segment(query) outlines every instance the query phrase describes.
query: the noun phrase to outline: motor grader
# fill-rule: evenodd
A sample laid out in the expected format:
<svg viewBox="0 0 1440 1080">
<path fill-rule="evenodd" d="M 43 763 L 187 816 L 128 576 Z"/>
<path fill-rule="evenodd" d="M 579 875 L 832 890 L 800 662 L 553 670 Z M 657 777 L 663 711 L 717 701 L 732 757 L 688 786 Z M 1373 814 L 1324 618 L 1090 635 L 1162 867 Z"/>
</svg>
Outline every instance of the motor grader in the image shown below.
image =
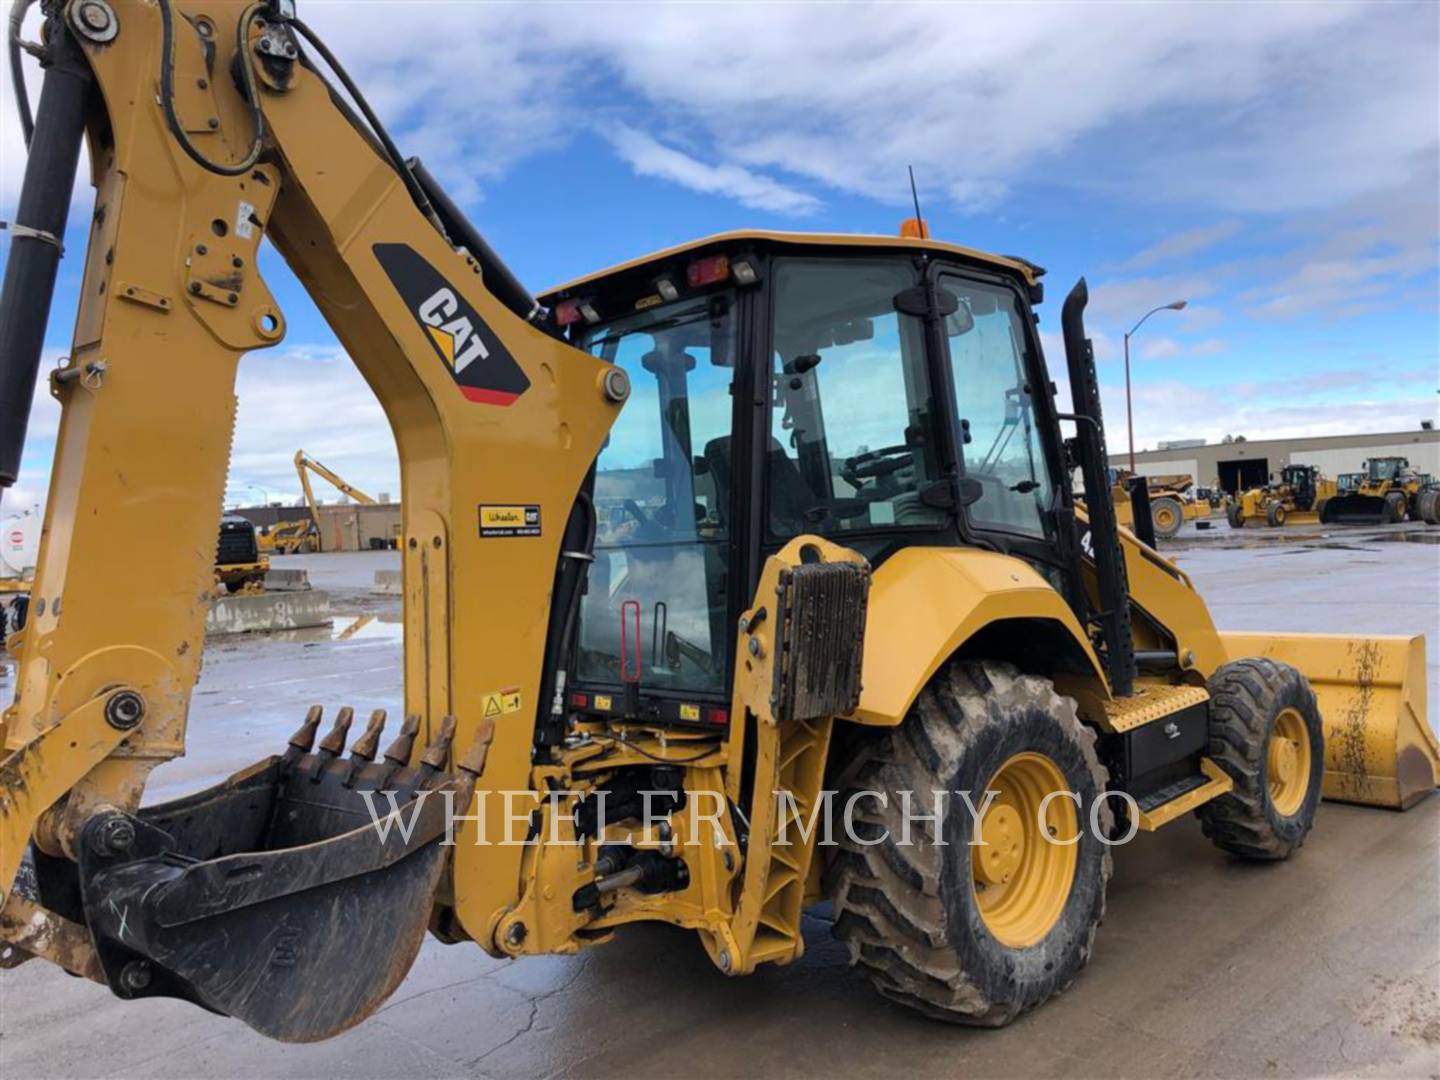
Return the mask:
<svg viewBox="0 0 1440 1080">
<path fill-rule="evenodd" d="M 13 639 L 19 666 L 0 768 L 0 931 L 6 964 L 41 956 L 126 998 L 180 997 L 281 1040 L 318 1040 L 361 1022 L 400 984 L 426 932 L 506 958 L 592 949 L 642 920 L 691 928 L 719 971 L 734 977 L 802 956 L 801 912 L 828 897 L 853 960 L 886 996 L 943 1020 L 999 1026 L 1068 986 L 1091 956 L 1117 840 L 1195 814 L 1218 847 L 1245 860 L 1284 860 L 1306 840 L 1320 796 L 1404 808 L 1436 787 L 1421 637 L 1220 633 L 1186 573 L 1115 523 L 1083 279 L 1059 314 L 1072 404 L 1057 401 L 1032 313 L 1044 296 L 1039 267 L 928 238 L 731 232 L 671 248 L 532 297 L 418 161 L 404 160 L 353 80 L 289 2 L 45 2 L 44 79 L 0 304 L 0 483 L 15 481 L 81 142 L 96 192 L 72 352 L 47 378 L 63 409 L 29 625 Z M 311 709 L 288 744 L 199 793 L 153 806 L 142 799 L 148 772 L 184 751 L 187 709 L 201 658 L 210 552 L 229 456 L 238 357 L 283 339 L 286 319 L 256 268 L 262 239 L 288 262 L 382 403 L 395 436 L 403 483 L 405 719 L 385 751 L 379 710 L 345 753 L 356 704 Z M 1070 476 L 1078 467 L 1095 497 L 1077 512 Z"/>
<path fill-rule="evenodd" d="M 1242 528 L 1249 524 L 1259 524 L 1274 527 L 1286 525 L 1315 524 L 1324 520 L 1325 507 L 1339 492 L 1336 482 L 1323 476 L 1315 465 L 1285 465 L 1270 484 L 1245 491 L 1227 509 L 1227 520 L 1232 528 Z"/>
<path fill-rule="evenodd" d="M 1407 458 L 1396 456 L 1370 458 L 1363 462 L 1357 483 L 1327 502 L 1321 514 L 1321 520 L 1326 523 L 1351 524 L 1392 524 L 1407 520 L 1423 520 L 1431 524 L 1440 523 L 1440 519 L 1434 520 L 1437 508 L 1433 499 L 1426 501 L 1431 511 L 1428 518 L 1420 504 L 1420 495 L 1432 487 L 1432 477 L 1412 469 Z"/>
</svg>

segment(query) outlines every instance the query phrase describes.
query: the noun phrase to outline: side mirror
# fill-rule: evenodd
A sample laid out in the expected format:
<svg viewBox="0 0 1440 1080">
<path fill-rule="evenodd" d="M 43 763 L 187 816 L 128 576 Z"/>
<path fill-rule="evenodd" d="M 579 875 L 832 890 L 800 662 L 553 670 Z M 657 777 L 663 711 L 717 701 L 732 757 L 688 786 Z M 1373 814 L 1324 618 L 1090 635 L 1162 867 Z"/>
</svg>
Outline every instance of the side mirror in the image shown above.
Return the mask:
<svg viewBox="0 0 1440 1080">
<path fill-rule="evenodd" d="M 974 319 L 972 311 L 968 304 L 957 302 L 957 309 L 945 318 L 945 328 L 947 337 L 959 337 L 974 329 Z"/>
</svg>

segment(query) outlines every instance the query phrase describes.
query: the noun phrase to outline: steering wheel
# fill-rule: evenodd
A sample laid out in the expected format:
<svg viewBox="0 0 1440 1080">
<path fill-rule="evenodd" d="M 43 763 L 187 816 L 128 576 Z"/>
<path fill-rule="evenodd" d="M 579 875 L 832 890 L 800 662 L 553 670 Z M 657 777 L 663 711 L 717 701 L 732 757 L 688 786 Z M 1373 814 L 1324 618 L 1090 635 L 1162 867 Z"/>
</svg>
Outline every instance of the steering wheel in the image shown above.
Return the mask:
<svg viewBox="0 0 1440 1080">
<path fill-rule="evenodd" d="M 914 456 L 912 448 L 906 445 L 896 445 L 863 452 L 845 460 L 841 472 L 842 478 L 858 491 L 865 480 L 878 479 L 889 476 L 913 464 Z"/>
</svg>

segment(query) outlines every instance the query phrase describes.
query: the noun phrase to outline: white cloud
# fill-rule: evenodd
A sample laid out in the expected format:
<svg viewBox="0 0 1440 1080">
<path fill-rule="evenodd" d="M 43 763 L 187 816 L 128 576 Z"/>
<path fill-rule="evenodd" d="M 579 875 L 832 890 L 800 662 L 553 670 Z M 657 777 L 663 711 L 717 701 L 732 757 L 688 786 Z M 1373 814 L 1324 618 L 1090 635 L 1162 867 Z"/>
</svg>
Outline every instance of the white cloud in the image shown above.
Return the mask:
<svg viewBox="0 0 1440 1080">
<path fill-rule="evenodd" d="M 678 150 L 664 145 L 649 135 L 622 124 L 615 127 L 608 135 L 617 153 L 640 175 L 665 179 L 703 193 L 729 196 L 744 205 L 757 209 L 797 215 L 813 212 L 820 204 L 817 198 L 784 185 L 770 178 L 738 166 L 706 164 Z"/>
<path fill-rule="evenodd" d="M 1184 351 L 1183 346 L 1172 337 L 1163 337 L 1148 338 L 1139 343 L 1139 353 L 1142 358 L 1149 359 L 1166 359 L 1178 356 Z"/>
<path fill-rule="evenodd" d="M 1240 222 L 1227 221 L 1188 230 L 1170 236 L 1143 250 L 1124 262 L 1118 269 L 1131 271 L 1146 269 L 1156 264 L 1184 258 L 1208 249 L 1236 234 L 1241 228 Z"/>
</svg>

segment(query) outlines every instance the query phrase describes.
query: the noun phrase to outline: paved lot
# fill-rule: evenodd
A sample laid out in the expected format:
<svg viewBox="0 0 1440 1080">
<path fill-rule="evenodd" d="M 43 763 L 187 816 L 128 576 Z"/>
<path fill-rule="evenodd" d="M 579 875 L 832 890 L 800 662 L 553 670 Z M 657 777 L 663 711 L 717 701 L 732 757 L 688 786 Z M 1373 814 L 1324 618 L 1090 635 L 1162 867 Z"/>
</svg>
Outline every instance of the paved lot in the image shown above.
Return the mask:
<svg viewBox="0 0 1440 1080">
<path fill-rule="evenodd" d="M 1440 1073 L 1440 797 L 1404 815 L 1323 803 L 1312 840 L 1298 857 L 1280 866 L 1252 867 L 1223 857 L 1186 821 L 1120 849 L 1093 964 L 1068 994 L 999 1033 L 949 1028 L 889 1006 L 848 969 L 821 910 L 808 920 L 807 955 L 795 965 L 732 981 L 714 970 L 691 935 L 666 927 L 638 927 L 581 957 L 496 961 L 472 947 L 427 943 L 411 975 L 381 1013 L 345 1036 L 316 1046 L 287 1047 L 267 1042 L 235 1023 L 177 1002 L 122 1003 L 98 987 L 34 962 L 0 976 L 0 1077 L 151 1077 L 914 1076 L 1434 1076 Z M 185 790 L 278 748 L 311 701 L 399 710 L 399 634 L 395 602 L 367 595 L 373 569 L 396 564 L 391 553 L 277 559 L 277 565 L 307 565 L 317 586 L 330 589 L 337 622 L 330 630 L 211 641 L 191 717 L 191 756 L 159 769 L 149 791 L 159 798 Z M 1431 723 L 1435 723 L 1440 622 L 1440 544 L 1396 537 L 1410 530 L 1290 533 L 1282 539 L 1226 535 L 1224 524 L 1209 534 L 1189 530 L 1169 550 L 1201 586 L 1221 627 L 1423 633 L 1431 638 Z"/>
</svg>

